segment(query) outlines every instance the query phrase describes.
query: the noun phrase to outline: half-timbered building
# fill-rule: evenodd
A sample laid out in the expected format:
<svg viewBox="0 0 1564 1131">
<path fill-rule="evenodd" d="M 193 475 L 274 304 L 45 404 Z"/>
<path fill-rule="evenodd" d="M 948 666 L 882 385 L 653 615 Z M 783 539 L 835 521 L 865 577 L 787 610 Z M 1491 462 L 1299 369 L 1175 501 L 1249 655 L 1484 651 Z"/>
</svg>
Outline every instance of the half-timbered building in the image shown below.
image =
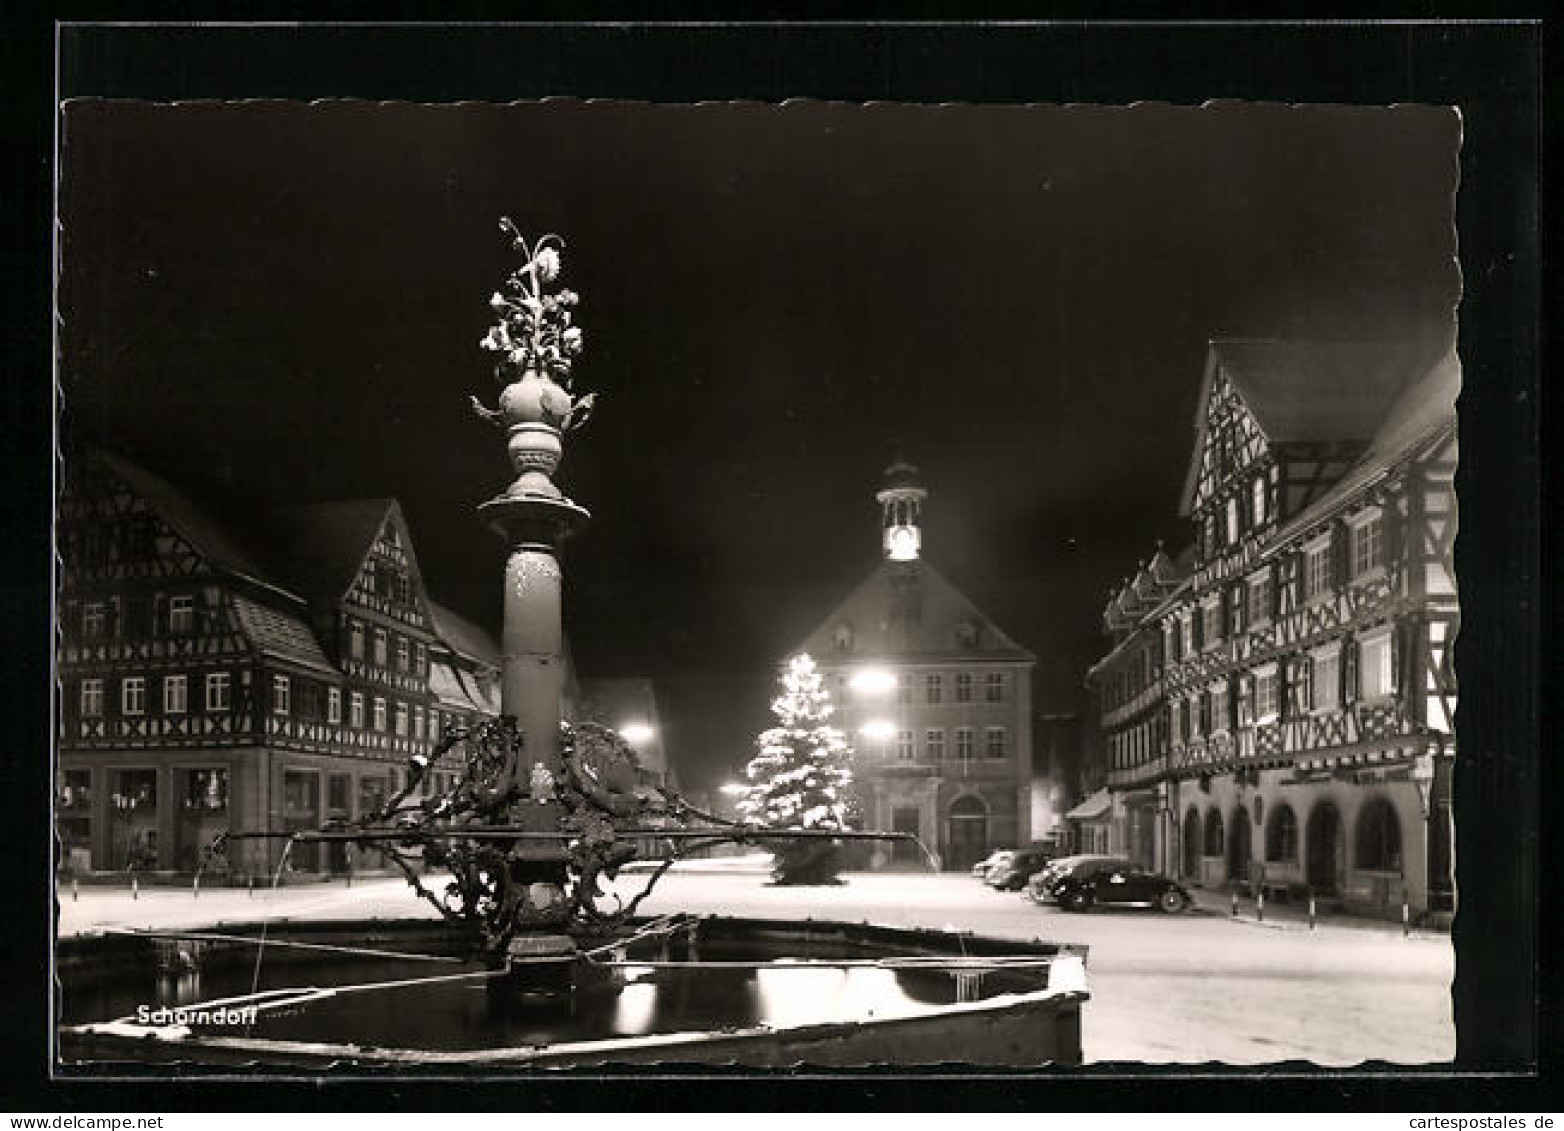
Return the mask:
<svg viewBox="0 0 1564 1131">
<path fill-rule="evenodd" d="M 231 829 L 294 831 L 364 816 L 404 783 L 409 758 L 430 751 L 451 711 L 430 665 L 453 650 L 431 612 L 405 521 L 394 499 L 332 503 L 255 516 L 242 537 L 194 497 L 155 474 L 104 451 L 72 458 L 59 504 L 58 539 L 62 576 L 59 610 L 58 675 L 61 707 L 56 814 L 64 866 L 79 872 L 192 871 L 217 833 Z M 497 664 L 492 651 L 466 643 L 482 633 L 466 625 L 444 670 L 461 670 L 473 692 L 459 704 L 464 721 L 495 706 L 481 689 Z M 212 865 L 253 874 L 279 864 L 280 847 L 251 842 L 233 847 Z M 296 844 L 287 861 L 296 872 L 338 871 L 353 866 L 344 849 Z"/>
<path fill-rule="evenodd" d="M 1138 831 L 1125 839 L 1152 863 L 1193 883 L 1314 897 L 1368 914 L 1449 912 L 1454 904 L 1449 793 L 1455 694 L 1450 648 L 1460 616 L 1454 574 L 1457 361 L 1451 353 L 1432 363 L 1413 346 L 1222 341 L 1212 343 L 1199 401 L 1193 454 L 1182 502 L 1195 534 L 1193 571 L 1172 593 L 1149 610 L 1117 597 L 1107 616 L 1123 639 L 1091 675 L 1099 694 L 1107 771 L 1117 816 Z M 1127 654 L 1145 655 L 1147 703 L 1127 706 L 1115 689 Z M 1154 718 L 1148 739 L 1125 734 Z"/>
<path fill-rule="evenodd" d="M 1033 807 L 1031 673 L 1036 660 L 929 564 L 922 554 L 922 503 L 926 496 L 913 467 L 899 462 L 888 469 L 880 492 L 882 557 L 875 569 L 796 649 L 815 658 L 855 752 L 853 767 L 861 815 L 867 827 L 913 834 L 949 868 L 966 868 L 996 848 L 1029 842 Z M 926 866 L 916 845 L 902 842 L 874 851 L 870 866 Z"/>
</svg>

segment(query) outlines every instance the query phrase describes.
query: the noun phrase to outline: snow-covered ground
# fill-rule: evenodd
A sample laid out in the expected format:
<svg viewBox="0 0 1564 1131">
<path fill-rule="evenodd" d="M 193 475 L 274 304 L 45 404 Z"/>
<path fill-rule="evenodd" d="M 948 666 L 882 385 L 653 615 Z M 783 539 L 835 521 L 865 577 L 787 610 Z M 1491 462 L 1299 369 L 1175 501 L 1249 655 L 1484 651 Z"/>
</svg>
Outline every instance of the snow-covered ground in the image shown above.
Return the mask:
<svg viewBox="0 0 1564 1131">
<path fill-rule="evenodd" d="M 1342 1067 L 1376 1060 L 1402 1064 L 1437 1063 L 1454 1057 L 1455 1034 L 1449 989 L 1455 964 L 1450 939 L 1435 933 L 1403 938 L 1399 926 L 1328 922 L 1311 931 L 1297 921 L 1260 923 L 1202 910 L 1176 916 L 1130 911 L 1074 915 L 1033 905 L 1015 894 L 998 893 L 963 875 L 853 874 L 842 887 L 782 888 L 768 885 L 762 857 L 742 862 L 710 864 L 694 862 L 666 876 L 640 909 L 653 914 L 679 910 L 746 916 L 816 918 L 949 928 L 997 936 L 1086 944 L 1092 999 L 1084 1010 L 1084 1047 L 1088 1061 L 1256 1064 L 1295 1060 Z M 294 886 L 271 893 L 207 888 L 196 900 L 187 889 L 143 889 L 135 901 L 122 889 L 81 888 L 79 899 L 61 891 L 60 931 L 67 934 L 113 927 L 189 927 L 221 921 L 257 921 L 269 915 L 292 918 L 404 917 L 434 913 L 398 879 Z M 616 885 L 626 898 L 640 890 L 646 876 L 631 872 Z"/>
</svg>

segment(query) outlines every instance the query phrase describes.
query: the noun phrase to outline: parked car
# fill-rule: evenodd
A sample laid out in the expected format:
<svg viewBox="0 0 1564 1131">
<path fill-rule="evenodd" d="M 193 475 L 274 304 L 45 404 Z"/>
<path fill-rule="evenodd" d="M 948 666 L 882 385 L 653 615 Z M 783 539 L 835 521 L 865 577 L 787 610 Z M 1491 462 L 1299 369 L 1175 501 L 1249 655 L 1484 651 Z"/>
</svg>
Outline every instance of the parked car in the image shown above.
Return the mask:
<svg viewBox="0 0 1564 1131">
<path fill-rule="evenodd" d="M 1001 865 L 991 869 L 986 878 L 987 883 L 998 890 L 1009 891 L 1019 891 L 1033 875 L 1046 867 L 1052 858 L 1050 850 L 1034 847 L 1014 851 L 1008 860 Z"/>
<path fill-rule="evenodd" d="M 1085 862 L 1066 871 L 1053 883 L 1052 895 L 1066 910 L 1084 912 L 1097 905 L 1154 908 L 1171 913 L 1182 912 L 1193 901 L 1186 889 L 1176 881 L 1165 876 L 1131 866 L 1125 861 Z"/>
<path fill-rule="evenodd" d="M 1014 850 L 1004 849 L 997 849 L 987 857 L 972 866 L 971 873 L 975 878 L 986 879 L 990 870 L 1008 862 Z"/>
<path fill-rule="evenodd" d="M 1054 889 L 1061 878 L 1079 869 L 1088 872 L 1103 868 L 1129 869 L 1135 866 L 1125 858 L 1101 854 L 1077 854 L 1056 858 L 1030 879 L 1026 888 L 1026 895 L 1038 903 L 1055 902 Z"/>
</svg>

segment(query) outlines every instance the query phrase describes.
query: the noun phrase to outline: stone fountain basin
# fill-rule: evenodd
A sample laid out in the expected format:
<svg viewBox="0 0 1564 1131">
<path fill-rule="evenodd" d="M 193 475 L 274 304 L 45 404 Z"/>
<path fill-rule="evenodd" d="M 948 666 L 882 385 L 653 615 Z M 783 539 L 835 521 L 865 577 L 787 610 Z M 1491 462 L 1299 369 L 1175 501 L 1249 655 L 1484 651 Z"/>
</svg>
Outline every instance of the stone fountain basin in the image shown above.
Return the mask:
<svg viewBox="0 0 1564 1131">
<path fill-rule="evenodd" d="M 55 956 L 60 999 L 59 1056 L 66 1069 L 88 1074 L 135 1064 L 181 1065 L 189 1069 L 379 1070 L 411 1073 L 580 1069 L 626 1066 L 842 1067 L 962 1065 L 988 1067 L 1032 1067 L 1081 1063 L 1081 1008 L 1086 999 L 1085 948 L 862 923 L 692 917 L 671 934 L 591 940 L 610 965 L 574 965 L 574 991 L 545 993 L 466 958 L 465 938 L 437 920 L 274 922 L 215 926 L 194 935 L 119 933 L 61 939 Z M 255 940 L 264 932 L 267 943 L 257 980 Z"/>
</svg>

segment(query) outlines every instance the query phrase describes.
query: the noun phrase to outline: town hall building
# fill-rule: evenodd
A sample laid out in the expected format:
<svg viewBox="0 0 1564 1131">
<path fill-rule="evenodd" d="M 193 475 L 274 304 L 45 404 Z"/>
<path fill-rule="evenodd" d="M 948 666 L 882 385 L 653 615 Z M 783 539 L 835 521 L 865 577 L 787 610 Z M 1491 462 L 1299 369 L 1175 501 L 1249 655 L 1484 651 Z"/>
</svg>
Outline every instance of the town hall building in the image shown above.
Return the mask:
<svg viewBox="0 0 1564 1131">
<path fill-rule="evenodd" d="M 847 732 L 855 751 L 852 767 L 862 823 L 868 828 L 914 834 L 946 869 L 965 869 L 995 849 L 1031 840 L 1032 785 L 1031 674 L 1035 659 L 941 575 L 923 556 L 922 505 L 927 495 L 914 467 L 899 461 L 888 469 L 876 498 L 881 508 L 881 559 L 866 579 L 794 649 L 814 657 L 838 710 L 833 722 Z M 874 849 L 871 867 L 924 866 L 922 853 L 909 842 Z"/>
</svg>

